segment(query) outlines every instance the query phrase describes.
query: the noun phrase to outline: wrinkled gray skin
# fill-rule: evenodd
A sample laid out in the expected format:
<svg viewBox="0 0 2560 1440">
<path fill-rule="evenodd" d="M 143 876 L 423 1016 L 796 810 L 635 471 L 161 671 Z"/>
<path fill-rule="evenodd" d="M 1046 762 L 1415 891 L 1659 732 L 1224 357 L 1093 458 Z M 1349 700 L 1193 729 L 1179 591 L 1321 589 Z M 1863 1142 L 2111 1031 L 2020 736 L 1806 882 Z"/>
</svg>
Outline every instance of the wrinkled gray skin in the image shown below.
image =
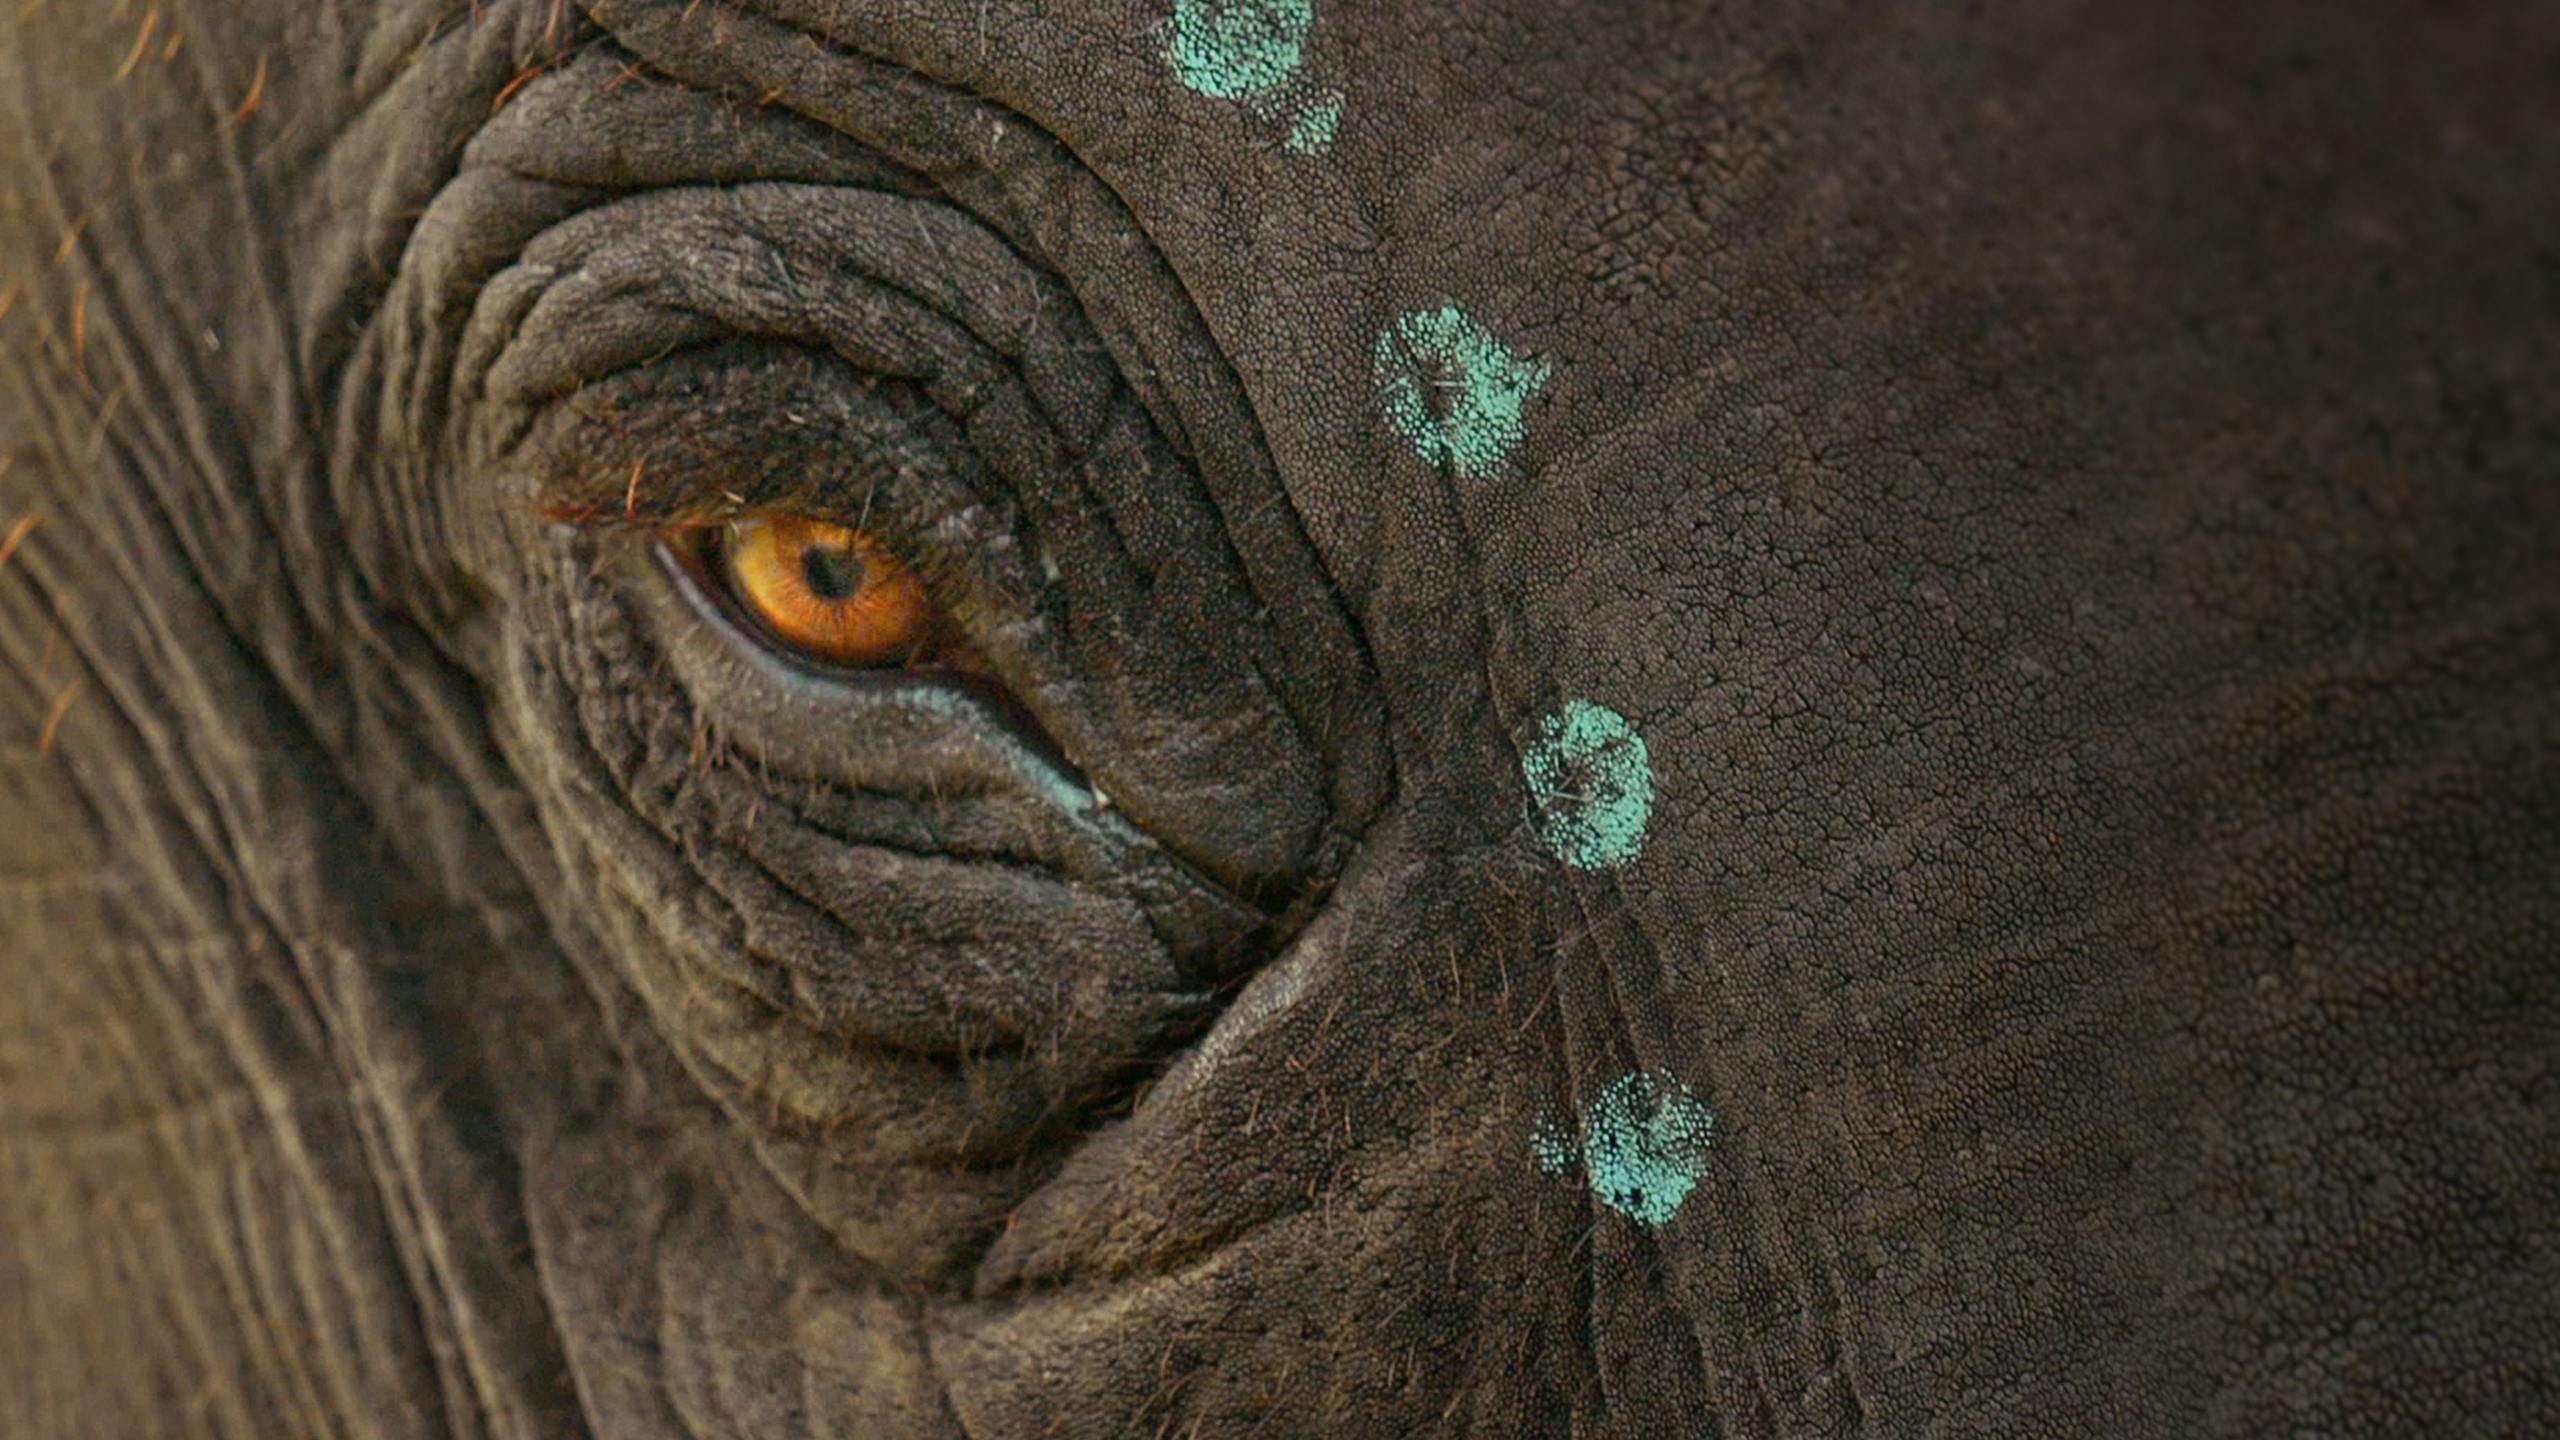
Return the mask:
<svg viewBox="0 0 2560 1440">
<path fill-rule="evenodd" d="M 0 1432 L 12 1436 L 1533 1436 L 2523 1433 L 2559 1424 L 2559 1040 L 2560 15 L 2544 4 L 1319 3 L 1286 96 L 1198 94 L 1169 65 L 1167 5 L 972 0 L 603 0 L 577 5 L 36 0 L 1 18 L 0 528 L 33 516 L 0 580 Z M 973 694 L 934 680 L 826 680 L 773 661 L 650 561 L 649 523 L 718 507 L 719 494 L 861 517 L 908 550 L 1107 809 Z M 1547 373 L 1499 465 L 1432 464 L 1384 416 L 1372 348 L 1394 316 L 1452 304 Z M 1547 852 L 1521 756 L 1568 700 L 1620 710 L 1647 739 L 1656 803 L 1632 863 L 1579 871 Z M 1696 1185 L 1657 1229 L 1608 1205 L 1558 1135 L 1626 1073 L 1668 1076 L 1715 1116 Z M 1343 92 L 1331 146 L 1291 150 L 1293 105 Z"/>
</svg>

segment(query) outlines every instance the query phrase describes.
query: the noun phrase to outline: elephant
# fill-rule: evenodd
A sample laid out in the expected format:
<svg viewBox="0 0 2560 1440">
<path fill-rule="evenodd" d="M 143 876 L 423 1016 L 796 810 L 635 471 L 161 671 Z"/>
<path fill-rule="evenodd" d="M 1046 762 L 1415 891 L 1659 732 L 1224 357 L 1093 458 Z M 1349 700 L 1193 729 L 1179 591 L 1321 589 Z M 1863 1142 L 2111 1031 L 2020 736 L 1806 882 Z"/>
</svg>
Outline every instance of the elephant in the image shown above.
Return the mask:
<svg viewBox="0 0 2560 1440">
<path fill-rule="evenodd" d="M 1668 1437 L 1790 1435 L 2512 1435 L 2560 1427 L 2560 86 L 2560 10 L 2527 3 L 1907 3 L 1903 0 L 28 0 L 0 23 L 0 893 L 0 1434 L 35 1437 Z"/>
</svg>

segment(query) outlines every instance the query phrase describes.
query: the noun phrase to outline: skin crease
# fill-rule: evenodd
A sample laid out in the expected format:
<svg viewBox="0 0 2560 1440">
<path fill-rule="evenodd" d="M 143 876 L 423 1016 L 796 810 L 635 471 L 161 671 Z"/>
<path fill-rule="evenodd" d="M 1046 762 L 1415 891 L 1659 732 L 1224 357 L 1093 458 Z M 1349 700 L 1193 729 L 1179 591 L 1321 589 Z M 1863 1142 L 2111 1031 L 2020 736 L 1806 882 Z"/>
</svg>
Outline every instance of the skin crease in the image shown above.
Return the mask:
<svg viewBox="0 0 2560 1440">
<path fill-rule="evenodd" d="M 1269 28 L 1156 5 L 824 1 L 112 6 L 39 0 L 0 22 L 0 968 L 0 1434 L 36 1436 L 960 1436 L 2537 1433 L 2560 1421 L 2560 1143 L 2550 1091 L 2560 1008 L 2559 624 L 2560 16 L 2544 5 L 1329 4 Z M 733 644 L 616 527 L 730 485 L 760 503 L 868 505 L 987 652 L 1029 720 L 939 690 L 830 686 Z M 1611 844 L 1563 862 L 1566 716 L 1607 716 Z"/>
</svg>

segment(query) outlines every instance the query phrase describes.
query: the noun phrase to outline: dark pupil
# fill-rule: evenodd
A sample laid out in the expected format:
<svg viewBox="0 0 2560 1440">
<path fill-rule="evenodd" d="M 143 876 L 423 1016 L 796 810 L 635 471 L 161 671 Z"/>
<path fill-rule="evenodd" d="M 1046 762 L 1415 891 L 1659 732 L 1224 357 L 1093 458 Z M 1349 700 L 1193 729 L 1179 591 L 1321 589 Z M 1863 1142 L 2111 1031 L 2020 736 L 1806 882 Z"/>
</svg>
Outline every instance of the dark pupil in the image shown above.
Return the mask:
<svg viewBox="0 0 2560 1440">
<path fill-rule="evenodd" d="M 825 601 L 841 601 L 851 597 L 860 590 L 864 569 L 862 562 L 849 548 L 814 546 L 802 550 L 801 559 L 805 583 L 812 594 Z"/>
</svg>

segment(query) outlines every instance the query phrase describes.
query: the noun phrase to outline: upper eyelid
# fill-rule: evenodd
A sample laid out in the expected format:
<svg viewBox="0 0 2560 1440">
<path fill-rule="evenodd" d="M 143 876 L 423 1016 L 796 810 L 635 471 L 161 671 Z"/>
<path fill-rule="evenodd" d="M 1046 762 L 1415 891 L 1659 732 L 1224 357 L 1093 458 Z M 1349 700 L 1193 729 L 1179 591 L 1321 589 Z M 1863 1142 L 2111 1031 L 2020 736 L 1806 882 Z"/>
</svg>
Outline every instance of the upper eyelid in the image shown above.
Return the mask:
<svg viewBox="0 0 2560 1440">
<path fill-rule="evenodd" d="M 727 190 L 690 187 L 626 196 L 568 217 L 529 241 L 517 262 L 494 277 L 471 322 L 478 339 L 465 345 L 457 381 L 504 407 L 533 407 L 574 394 L 599 378 L 647 364 L 670 348 L 742 339 L 802 345 L 839 355 L 865 371 L 985 395 L 997 381 L 1019 386 L 1041 421 L 1076 447 L 1108 421 L 1113 367 L 1079 363 L 1097 348 L 1064 284 L 1032 266 L 980 223 L 930 199 L 834 186 L 753 182 Z"/>
<path fill-rule="evenodd" d="M 510 469 L 523 477 L 532 506 L 547 519 L 606 530 L 720 523 L 756 511 L 795 511 L 859 528 L 907 534 L 921 541 L 953 513 L 983 508 L 993 499 L 964 446 L 929 404 L 883 405 L 879 386 L 838 360 L 783 346 L 754 345 L 729 353 L 718 347 L 683 351 L 612 378 L 552 406 L 531 426 Z"/>
</svg>

